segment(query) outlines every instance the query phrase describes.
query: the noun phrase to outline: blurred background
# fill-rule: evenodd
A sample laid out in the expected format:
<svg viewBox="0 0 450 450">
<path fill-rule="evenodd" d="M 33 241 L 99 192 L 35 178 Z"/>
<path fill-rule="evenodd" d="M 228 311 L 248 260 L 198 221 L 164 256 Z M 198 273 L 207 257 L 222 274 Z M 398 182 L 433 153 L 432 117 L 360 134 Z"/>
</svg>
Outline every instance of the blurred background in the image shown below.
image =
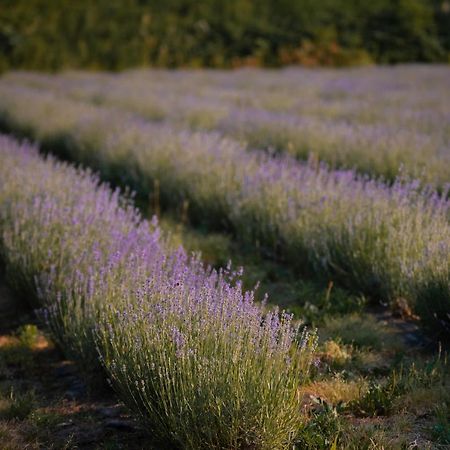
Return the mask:
<svg viewBox="0 0 450 450">
<path fill-rule="evenodd" d="M 0 70 L 16 69 L 53 70 L 73 68 L 118 70 L 138 66 L 181 67 L 210 67 L 225 68 L 245 66 L 280 66 L 290 64 L 300 64 L 308 66 L 343 66 L 379 63 L 384 64 L 408 62 L 450 62 L 450 0 L 164 0 L 0 0 Z"/>
</svg>

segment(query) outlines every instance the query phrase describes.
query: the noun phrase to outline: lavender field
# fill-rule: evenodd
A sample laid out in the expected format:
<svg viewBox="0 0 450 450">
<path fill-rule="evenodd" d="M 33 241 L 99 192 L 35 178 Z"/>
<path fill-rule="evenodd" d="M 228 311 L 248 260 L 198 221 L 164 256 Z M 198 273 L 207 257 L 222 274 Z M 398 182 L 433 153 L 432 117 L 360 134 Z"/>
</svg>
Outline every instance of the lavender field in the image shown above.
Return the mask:
<svg viewBox="0 0 450 450">
<path fill-rule="evenodd" d="M 55 75 L 11 71 L 0 78 L 0 209 L 0 266 L 7 284 L 35 313 L 37 324 L 65 357 L 75 362 L 86 386 L 111 385 L 104 396 L 117 398 L 131 413 L 134 428 L 145 436 L 136 443 L 131 437 L 113 448 L 258 449 L 440 449 L 450 445 L 450 389 L 446 351 L 450 335 L 450 75 L 448 66 L 414 66 L 349 69 L 306 69 L 215 71 L 134 70 L 117 74 L 68 72 Z M 29 448 L 63 448 L 63 442 L 47 441 L 38 426 Z M 15 405 L 13 398 L 1 400 L 7 384 L 0 384 L 0 414 L 17 428 L 18 418 L 1 412 Z M 21 419 L 28 427 L 42 411 L 38 409 Z M 0 359 L 0 374 L 7 372 L 9 361 Z M 100 437 L 93 448 L 109 448 Z"/>
</svg>

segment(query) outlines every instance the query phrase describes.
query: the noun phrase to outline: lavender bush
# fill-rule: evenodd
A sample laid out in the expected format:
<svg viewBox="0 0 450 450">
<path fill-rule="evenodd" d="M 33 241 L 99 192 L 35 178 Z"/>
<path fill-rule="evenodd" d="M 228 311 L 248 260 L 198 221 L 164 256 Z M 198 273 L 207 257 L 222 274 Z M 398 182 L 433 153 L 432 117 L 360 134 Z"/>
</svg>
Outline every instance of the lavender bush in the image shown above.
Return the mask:
<svg viewBox="0 0 450 450">
<path fill-rule="evenodd" d="M 144 422 L 150 432 L 169 448 L 288 448 L 304 419 L 301 414 L 299 387 L 306 377 L 315 345 L 315 336 L 305 332 L 300 335 L 290 316 L 273 311 L 265 312 L 253 301 L 253 292 L 243 292 L 237 274 L 206 269 L 196 257 L 188 257 L 183 249 L 168 250 L 156 224 L 143 220 L 129 202 L 100 182 L 92 174 L 38 155 L 37 149 L 0 135 L 0 255 L 8 270 L 9 280 L 33 296 L 61 348 L 84 365 L 98 367 L 98 357 L 121 398 Z"/>
<path fill-rule="evenodd" d="M 204 280 L 200 283 L 196 274 L 187 274 L 185 270 L 166 283 L 150 281 L 137 292 L 138 305 L 110 311 L 99 326 L 99 348 L 110 377 L 122 396 L 147 424 L 152 434 L 164 443 L 170 435 L 170 442 L 177 448 L 262 448 L 266 449 L 286 448 L 298 430 L 301 419 L 299 386 L 305 378 L 315 340 L 305 333 L 299 338 L 300 350 L 292 350 L 292 342 L 295 338 L 290 316 L 268 313 L 261 322 L 261 313 L 253 303 L 252 293 L 243 296 L 239 289 L 229 287 L 223 280 L 222 274 L 213 273 L 207 280 L 212 289 L 205 289 Z"/>
<path fill-rule="evenodd" d="M 3 136 L 1 140 L 0 214 L 1 222 L 1 254 L 6 266 L 9 280 L 18 290 L 23 292 L 35 307 L 43 307 L 43 312 L 57 341 L 69 356 L 84 359 L 87 367 L 97 358 L 93 341 L 92 330 L 100 304 L 129 296 L 129 290 L 134 284 L 143 282 L 150 272 L 161 268 L 164 263 L 166 253 L 160 241 L 158 229 L 151 231 L 147 222 L 141 222 L 139 214 L 117 192 L 113 192 L 105 186 L 99 186 L 98 179 L 91 174 L 57 162 L 51 158 L 44 160 L 39 157 L 36 149 L 26 145 L 21 145 Z"/>
<path fill-rule="evenodd" d="M 197 218 L 232 227 L 239 238 L 251 243 L 257 241 L 281 255 L 301 270 L 305 268 L 337 279 L 352 289 L 366 293 L 374 299 L 393 300 L 402 297 L 420 310 L 424 304 L 434 313 L 423 316 L 432 319 L 433 324 L 448 321 L 446 314 L 435 314 L 437 304 L 448 305 L 450 298 L 449 278 L 450 266 L 448 247 L 450 241 L 449 204 L 445 191 L 441 197 L 431 189 L 422 189 L 419 182 L 404 182 L 398 179 L 391 187 L 348 171 L 331 171 L 320 164 L 303 165 L 288 157 L 270 157 L 260 152 L 245 152 L 242 146 L 215 133 L 183 131 L 168 125 L 156 125 L 116 110 L 97 107 L 28 88 L 7 86 L 1 89 L 0 111 L 4 122 L 11 128 L 25 130 L 35 138 L 52 144 L 63 141 L 65 151 L 73 159 L 93 166 L 109 178 L 129 184 L 144 196 L 149 194 L 155 181 L 159 183 L 163 200 L 168 204 L 177 205 L 185 199 L 189 199 L 191 211 Z M 439 297 L 434 297 L 428 292 L 439 292 Z"/>
</svg>

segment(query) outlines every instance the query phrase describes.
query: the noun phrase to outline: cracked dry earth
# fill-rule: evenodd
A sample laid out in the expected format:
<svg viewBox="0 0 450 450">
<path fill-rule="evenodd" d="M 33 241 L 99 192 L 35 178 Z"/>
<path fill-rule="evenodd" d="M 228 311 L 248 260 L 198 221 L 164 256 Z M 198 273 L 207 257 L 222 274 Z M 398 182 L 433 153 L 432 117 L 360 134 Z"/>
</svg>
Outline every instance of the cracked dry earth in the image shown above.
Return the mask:
<svg viewBox="0 0 450 450">
<path fill-rule="evenodd" d="M 133 421 L 111 391 L 106 388 L 99 389 L 95 392 L 90 392 L 79 376 L 73 363 L 65 360 L 62 354 L 40 330 L 35 327 L 36 321 L 31 311 L 18 302 L 16 298 L 5 284 L 4 279 L 0 277 L 0 450 L 47 449 L 141 449 L 147 448 L 145 435 Z"/>
</svg>

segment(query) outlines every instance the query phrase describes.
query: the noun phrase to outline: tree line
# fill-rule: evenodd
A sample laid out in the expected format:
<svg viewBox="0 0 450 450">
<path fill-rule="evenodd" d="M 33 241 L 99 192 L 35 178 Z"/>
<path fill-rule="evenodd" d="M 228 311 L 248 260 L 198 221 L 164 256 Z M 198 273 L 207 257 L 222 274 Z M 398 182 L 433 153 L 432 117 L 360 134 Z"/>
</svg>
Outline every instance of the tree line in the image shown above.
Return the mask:
<svg viewBox="0 0 450 450">
<path fill-rule="evenodd" d="M 42 70 L 58 70 L 64 68 L 80 68 L 118 70 L 133 66 L 198 67 L 277 66 L 291 64 L 340 66 L 370 63 L 386 64 L 408 62 L 450 62 L 450 0 L 290 0 L 15 0 L 0 0 L 0 70 L 15 68 Z"/>
</svg>

